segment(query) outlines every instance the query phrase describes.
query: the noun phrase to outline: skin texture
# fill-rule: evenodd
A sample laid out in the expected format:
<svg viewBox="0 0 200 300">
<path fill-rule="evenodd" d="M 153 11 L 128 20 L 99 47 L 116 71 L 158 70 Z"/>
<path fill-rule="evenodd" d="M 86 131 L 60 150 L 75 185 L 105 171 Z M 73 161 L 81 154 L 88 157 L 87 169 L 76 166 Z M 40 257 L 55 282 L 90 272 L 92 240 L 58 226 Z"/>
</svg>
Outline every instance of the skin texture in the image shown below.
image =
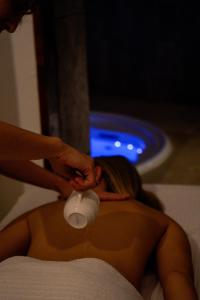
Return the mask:
<svg viewBox="0 0 200 300">
<path fill-rule="evenodd" d="M 82 190 L 94 187 L 96 184 L 96 180 L 94 170 L 94 163 L 92 158 L 82 153 L 70 146 L 66 144 L 60 139 L 56 137 L 51 137 L 37 134 L 14 126 L 0 121 L 0 160 L 3 161 L 26 161 L 45 158 L 49 160 L 55 173 L 68 180 L 73 189 Z M 78 170 L 81 176 L 76 174 L 73 170 Z"/>
<path fill-rule="evenodd" d="M 122 274 L 139 290 L 142 277 L 151 254 L 154 253 L 157 270 L 164 291 L 165 299 L 170 300 L 180 299 L 185 300 L 197 300 L 193 282 L 193 275 L 190 248 L 186 235 L 179 225 L 162 213 L 143 204 L 134 199 L 120 201 L 111 201 L 101 202 L 99 213 L 95 221 L 84 229 L 74 229 L 66 222 L 63 216 L 63 209 L 66 201 L 60 201 L 43 206 L 19 218 L 0 233 L 0 260 L 15 255 L 26 255 L 40 259 L 47 260 L 67 261 L 78 258 L 89 257 L 94 257 L 105 260 L 112 265 Z M 103 179 L 96 189 L 105 189 L 105 183 Z"/>
<path fill-rule="evenodd" d="M 33 185 L 52 190 L 56 191 L 60 194 L 59 198 L 65 199 L 70 195 L 73 190 L 72 186 L 70 185 L 69 181 L 64 178 L 37 165 L 31 161 L 23 160 L 0 160 L 0 174 L 4 175 L 11 178 L 28 183 Z M 123 200 L 129 198 L 128 194 L 120 194 L 108 192 L 102 190 L 97 188 L 96 191 L 98 195 L 102 201 L 111 200 Z M 96 173 L 94 177 L 98 176 Z"/>
</svg>

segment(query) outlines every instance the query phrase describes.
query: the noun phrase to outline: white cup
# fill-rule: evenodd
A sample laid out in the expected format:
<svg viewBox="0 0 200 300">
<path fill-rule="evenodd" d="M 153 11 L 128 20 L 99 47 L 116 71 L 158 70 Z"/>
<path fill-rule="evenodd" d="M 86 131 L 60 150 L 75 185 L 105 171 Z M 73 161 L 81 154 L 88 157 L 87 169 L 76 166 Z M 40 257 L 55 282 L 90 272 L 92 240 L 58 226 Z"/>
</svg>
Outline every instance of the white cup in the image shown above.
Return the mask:
<svg viewBox="0 0 200 300">
<path fill-rule="evenodd" d="M 66 220 L 72 227 L 80 229 L 85 227 L 95 219 L 98 212 L 100 201 L 100 200 L 98 196 L 95 192 L 91 190 L 88 190 L 83 192 L 73 191 L 67 200 L 64 209 L 64 217 Z"/>
</svg>

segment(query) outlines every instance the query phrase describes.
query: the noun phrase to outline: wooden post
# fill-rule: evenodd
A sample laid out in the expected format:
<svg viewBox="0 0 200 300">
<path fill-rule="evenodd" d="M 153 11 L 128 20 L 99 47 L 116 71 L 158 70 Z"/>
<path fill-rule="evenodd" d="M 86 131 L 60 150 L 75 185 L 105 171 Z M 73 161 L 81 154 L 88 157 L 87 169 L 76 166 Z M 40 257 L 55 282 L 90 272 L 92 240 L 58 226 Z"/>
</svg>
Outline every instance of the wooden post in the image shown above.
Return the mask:
<svg viewBox="0 0 200 300">
<path fill-rule="evenodd" d="M 35 35 L 37 52 L 38 72 L 41 109 L 43 134 L 55 135 L 59 136 L 67 143 L 84 152 L 89 153 L 89 103 L 86 56 L 86 42 L 85 33 L 86 29 L 84 0 L 42 0 L 39 11 L 35 16 Z"/>
<path fill-rule="evenodd" d="M 55 13 L 55 26 L 57 57 L 58 87 L 60 125 L 61 135 L 64 141 L 69 144 L 84 152 L 89 152 L 89 101 L 87 76 L 86 53 L 86 45 L 85 32 L 86 28 L 85 21 L 85 15 L 84 0 L 58 0 L 60 1 L 54 0 L 53 4 Z"/>
</svg>

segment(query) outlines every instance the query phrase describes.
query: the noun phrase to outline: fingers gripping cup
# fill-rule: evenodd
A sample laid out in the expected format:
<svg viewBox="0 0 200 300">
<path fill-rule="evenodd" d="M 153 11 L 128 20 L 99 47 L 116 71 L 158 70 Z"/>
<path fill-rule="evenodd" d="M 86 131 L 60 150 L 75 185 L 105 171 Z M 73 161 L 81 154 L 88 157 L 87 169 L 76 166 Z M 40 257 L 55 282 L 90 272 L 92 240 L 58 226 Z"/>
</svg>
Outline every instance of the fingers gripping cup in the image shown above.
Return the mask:
<svg viewBox="0 0 200 300">
<path fill-rule="evenodd" d="M 98 196 L 95 192 L 91 190 L 88 190 L 84 192 L 73 191 L 67 200 L 64 209 L 64 217 L 66 220 L 72 227 L 80 229 L 85 227 L 95 219 L 98 212 L 100 201 L 99 197 Z"/>
</svg>

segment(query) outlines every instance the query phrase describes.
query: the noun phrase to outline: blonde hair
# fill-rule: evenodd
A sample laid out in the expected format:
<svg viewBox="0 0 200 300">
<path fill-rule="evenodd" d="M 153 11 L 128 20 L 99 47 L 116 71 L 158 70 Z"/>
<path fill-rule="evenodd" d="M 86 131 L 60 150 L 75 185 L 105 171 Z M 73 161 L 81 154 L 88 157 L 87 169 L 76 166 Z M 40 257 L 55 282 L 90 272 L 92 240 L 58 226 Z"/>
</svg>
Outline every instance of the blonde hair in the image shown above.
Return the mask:
<svg viewBox="0 0 200 300">
<path fill-rule="evenodd" d="M 95 164 L 101 166 L 102 170 L 102 178 L 104 178 L 106 183 L 106 187 L 107 191 L 125 194 L 126 192 L 133 198 L 145 204 L 146 205 L 158 210 L 163 211 L 163 207 L 159 200 L 152 192 L 146 191 L 142 188 L 142 183 L 141 178 L 139 174 L 134 166 L 129 160 L 122 156 L 112 156 L 104 157 L 106 156 L 95 157 Z"/>
</svg>

